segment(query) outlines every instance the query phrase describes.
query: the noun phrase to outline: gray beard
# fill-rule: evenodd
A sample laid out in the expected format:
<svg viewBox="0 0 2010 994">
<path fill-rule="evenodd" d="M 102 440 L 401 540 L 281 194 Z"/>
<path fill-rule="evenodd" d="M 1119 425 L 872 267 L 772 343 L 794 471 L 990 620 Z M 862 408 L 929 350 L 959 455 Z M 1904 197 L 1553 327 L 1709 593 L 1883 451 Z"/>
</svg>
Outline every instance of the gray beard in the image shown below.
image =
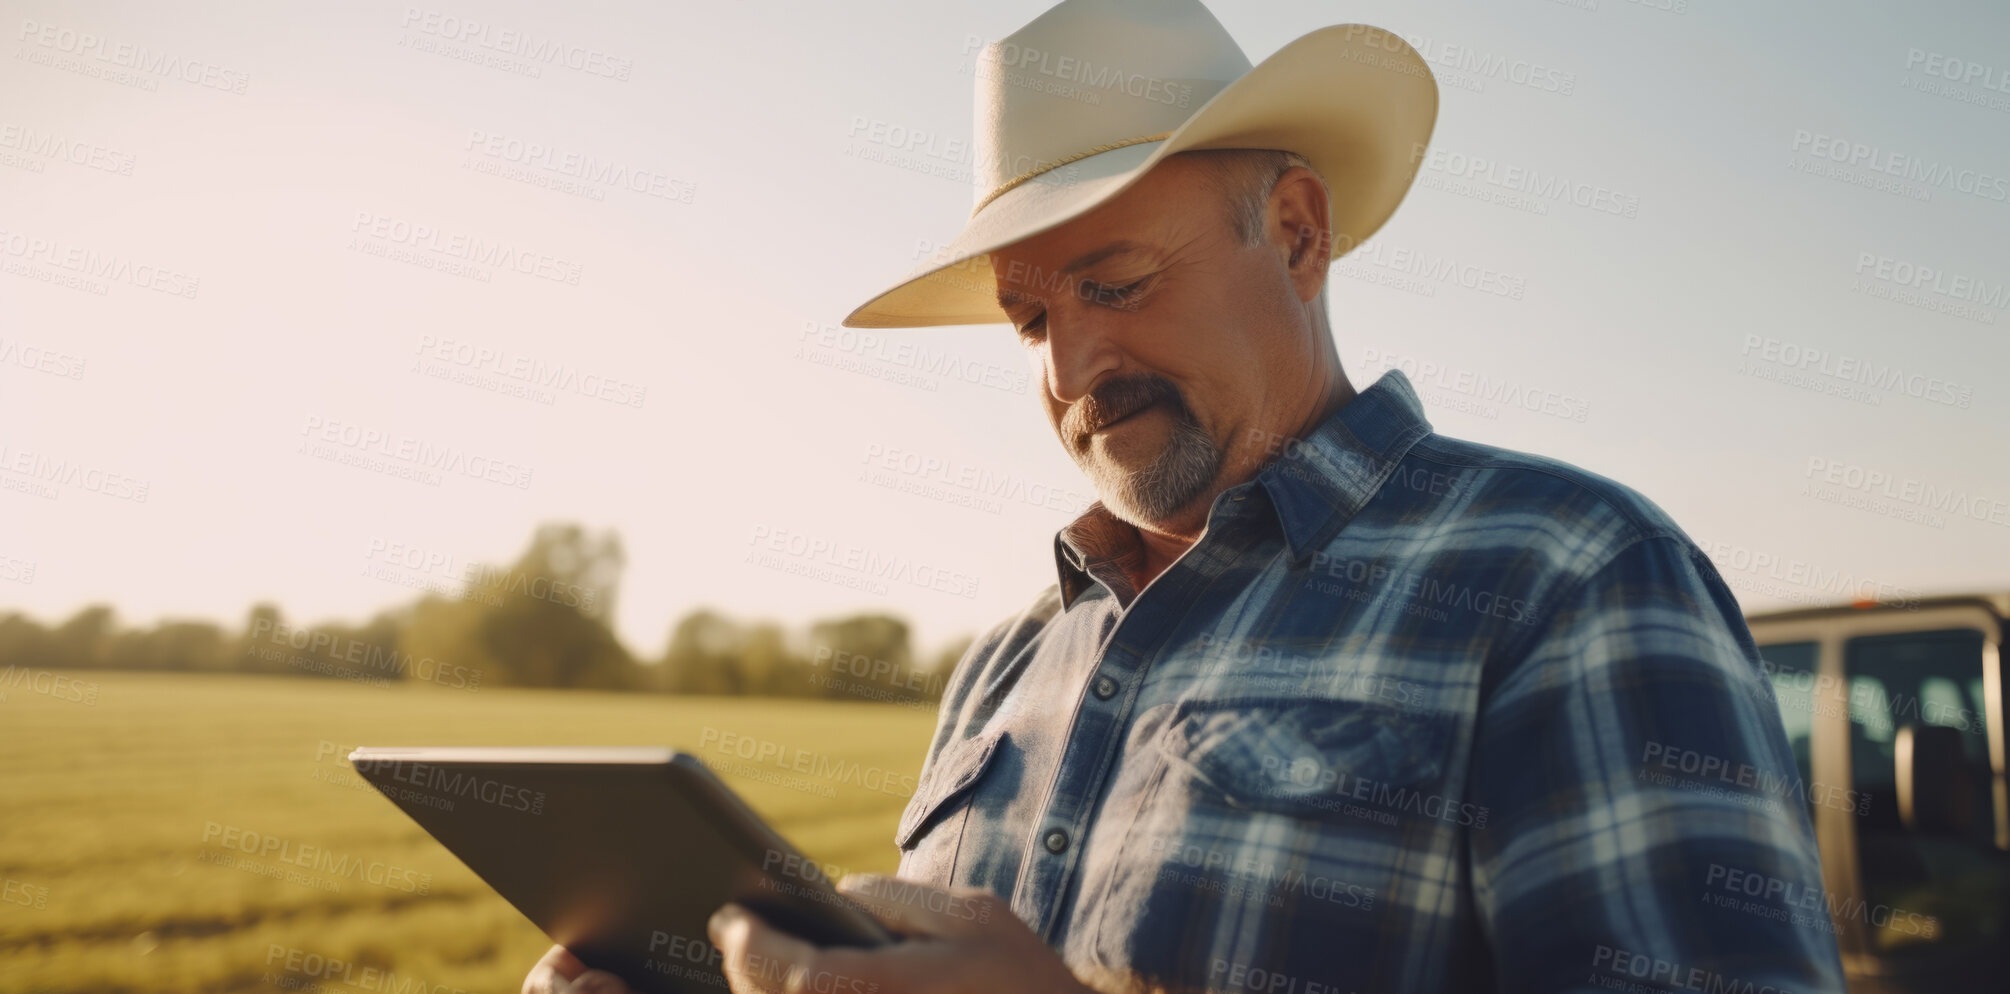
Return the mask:
<svg viewBox="0 0 2010 994">
<path fill-rule="evenodd" d="M 1180 404 L 1173 430 L 1161 453 L 1143 470 L 1129 471 L 1090 459 L 1082 466 L 1107 508 L 1120 519 L 1134 524 L 1167 522 L 1205 493 L 1218 475 L 1226 454 Z"/>
</svg>

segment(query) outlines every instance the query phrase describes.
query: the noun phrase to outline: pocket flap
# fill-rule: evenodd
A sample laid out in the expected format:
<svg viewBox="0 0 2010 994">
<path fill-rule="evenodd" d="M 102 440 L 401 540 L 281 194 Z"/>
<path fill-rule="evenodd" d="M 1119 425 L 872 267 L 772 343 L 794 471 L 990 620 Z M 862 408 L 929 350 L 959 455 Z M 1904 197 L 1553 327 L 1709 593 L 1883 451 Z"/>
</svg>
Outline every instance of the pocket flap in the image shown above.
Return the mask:
<svg viewBox="0 0 2010 994">
<path fill-rule="evenodd" d="M 1442 717 L 1408 712 L 1383 705 L 1353 701 L 1288 699 L 1187 703 L 1159 740 L 1160 748 L 1238 806 L 1303 811 L 1331 811 L 1338 794 L 1355 790 L 1364 783 L 1371 787 L 1407 787 L 1436 779 L 1442 772 L 1449 725 Z"/>
<path fill-rule="evenodd" d="M 922 828 L 930 822 L 933 816 L 974 784 L 983 774 L 1005 733 L 1000 729 L 947 746 L 935 758 L 921 778 L 914 796 L 904 812 L 899 824 L 895 841 L 899 848 L 906 850 Z"/>
</svg>

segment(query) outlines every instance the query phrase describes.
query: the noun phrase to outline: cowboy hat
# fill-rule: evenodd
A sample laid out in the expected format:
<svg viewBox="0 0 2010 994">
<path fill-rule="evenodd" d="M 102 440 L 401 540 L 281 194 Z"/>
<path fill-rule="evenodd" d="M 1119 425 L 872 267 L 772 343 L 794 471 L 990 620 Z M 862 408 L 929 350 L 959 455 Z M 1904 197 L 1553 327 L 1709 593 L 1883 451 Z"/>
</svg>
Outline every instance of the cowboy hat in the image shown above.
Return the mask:
<svg viewBox="0 0 2010 994">
<path fill-rule="evenodd" d="M 998 323 L 1010 321 L 997 304 L 988 253 L 1061 224 L 1115 197 L 1166 157 L 1184 151 L 1221 148 L 1279 149 L 1303 154 L 1328 183 L 1335 259 L 1370 237 L 1392 214 L 1410 187 L 1436 120 L 1437 87 L 1426 62 L 1400 37 L 1381 29 L 1353 23 L 1323 28 L 1297 38 L 1255 67 L 1200 0 L 1063 0 L 1010 36 L 985 46 L 973 66 L 977 77 L 974 209 L 962 232 L 893 286 L 850 312 L 843 326 L 881 328 Z"/>
</svg>

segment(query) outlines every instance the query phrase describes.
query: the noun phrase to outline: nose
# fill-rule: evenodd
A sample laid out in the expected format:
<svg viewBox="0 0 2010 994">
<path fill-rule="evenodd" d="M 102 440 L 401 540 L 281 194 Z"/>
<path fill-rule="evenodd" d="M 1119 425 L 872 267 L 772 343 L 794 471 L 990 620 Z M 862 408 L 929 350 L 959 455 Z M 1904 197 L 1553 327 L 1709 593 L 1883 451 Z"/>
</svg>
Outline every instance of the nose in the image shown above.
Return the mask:
<svg viewBox="0 0 2010 994">
<path fill-rule="evenodd" d="M 1085 397 L 1099 380 L 1122 365 L 1123 353 L 1106 321 L 1094 313 L 1057 305 L 1050 308 L 1044 354 L 1048 389 L 1054 400 L 1070 406 Z"/>
</svg>

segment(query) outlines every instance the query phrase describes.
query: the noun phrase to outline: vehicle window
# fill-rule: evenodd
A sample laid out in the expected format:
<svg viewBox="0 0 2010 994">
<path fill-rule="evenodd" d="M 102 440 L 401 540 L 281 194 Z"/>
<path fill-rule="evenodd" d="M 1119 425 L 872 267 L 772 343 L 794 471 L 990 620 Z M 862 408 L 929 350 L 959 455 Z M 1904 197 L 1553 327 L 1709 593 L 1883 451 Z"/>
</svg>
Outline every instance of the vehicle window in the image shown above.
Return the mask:
<svg viewBox="0 0 2010 994">
<path fill-rule="evenodd" d="M 1816 707 L 1816 678 L 1818 643 L 1810 641 L 1759 646 L 1759 651 L 1765 672 L 1770 679 L 1788 741 L 1793 753 L 1802 783 L 1811 783 L 1811 736 Z M 1811 809 L 1815 800 L 1811 797 L 1809 802 Z"/>
<path fill-rule="evenodd" d="M 2006 887 L 2010 887 L 2010 860 L 1993 848 L 1994 826 L 1988 771 L 1986 712 L 1983 693 L 1982 634 L 1972 629 L 1858 637 L 1845 643 L 1845 666 L 1853 787 L 1868 799 L 1858 820 L 1858 849 L 1864 893 L 1861 907 L 1844 907 L 1832 901 L 1832 913 L 1865 921 L 1875 950 L 1888 955 L 1940 955 L 1954 948 L 1996 944 L 2004 929 L 2000 912 Z M 1966 833 L 1922 834 L 1905 830 L 1898 815 L 1895 741 L 1899 727 L 1916 722 L 1961 730 L 1970 773 L 1966 790 L 1972 816 Z"/>
</svg>

